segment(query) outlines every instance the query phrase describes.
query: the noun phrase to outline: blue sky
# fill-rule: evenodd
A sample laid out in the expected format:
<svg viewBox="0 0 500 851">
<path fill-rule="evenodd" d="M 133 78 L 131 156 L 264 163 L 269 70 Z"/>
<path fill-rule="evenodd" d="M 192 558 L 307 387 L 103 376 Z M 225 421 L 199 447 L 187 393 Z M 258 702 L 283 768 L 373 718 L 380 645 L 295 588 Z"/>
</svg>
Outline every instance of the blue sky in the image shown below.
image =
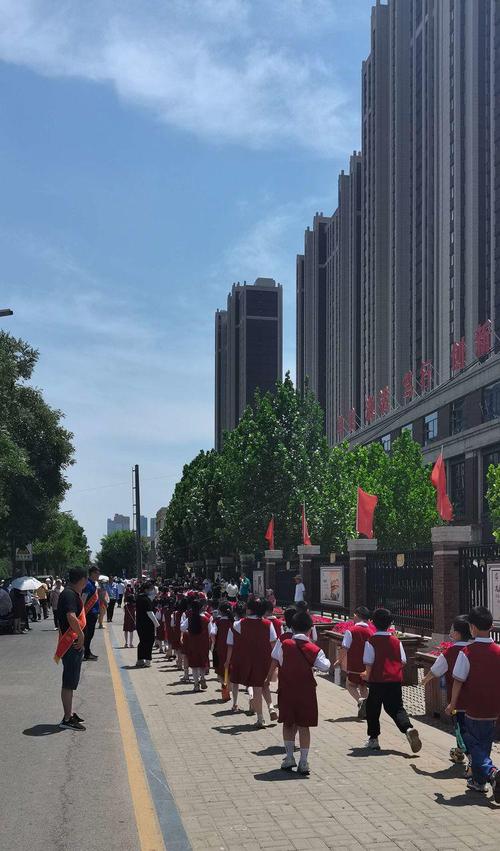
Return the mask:
<svg viewBox="0 0 500 851">
<path fill-rule="evenodd" d="M 284 365 L 295 373 L 295 254 L 303 249 L 303 231 L 316 211 L 332 212 L 336 205 L 338 171 L 347 166 L 349 153 L 359 146 L 360 63 L 369 51 L 370 0 L 36 0 L 0 0 L 0 81 L 2 96 L 0 127 L 0 307 L 11 306 L 16 315 L 1 325 L 41 350 L 35 380 L 51 403 L 65 411 L 67 427 L 74 431 L 77 462 L 68 475 L 73 486 L 64 505 L 82 522 L 94 550 L 105 530 L 106 517 L 116 512 L 131 514 L 131 466 L 141 464 L 143 513 L 152 516 L 168 499 L 185 462 L 213 443 L 213 316 L 235 280 L 271 276 L 283 283 L 285 314 Z"/>
</svg>

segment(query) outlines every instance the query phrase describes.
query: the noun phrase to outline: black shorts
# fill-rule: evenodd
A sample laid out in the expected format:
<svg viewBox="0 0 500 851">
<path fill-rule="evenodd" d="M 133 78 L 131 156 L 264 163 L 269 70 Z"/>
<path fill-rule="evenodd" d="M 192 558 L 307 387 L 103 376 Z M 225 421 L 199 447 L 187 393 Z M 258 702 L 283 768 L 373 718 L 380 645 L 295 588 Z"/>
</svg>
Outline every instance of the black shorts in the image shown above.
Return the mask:
<svg viewBox="0 0 500 851">
<path fill-rule="evenodd" d="M 66 689 L 75 690 L 77 689 L 79 682 L 81 669 L 84 653 L 84 649 L 78 650 L 74 647 L 71 647 L 64 655 L 62 658 L 63 668 L 62 683 L 62 687 Z"/>
</svg>

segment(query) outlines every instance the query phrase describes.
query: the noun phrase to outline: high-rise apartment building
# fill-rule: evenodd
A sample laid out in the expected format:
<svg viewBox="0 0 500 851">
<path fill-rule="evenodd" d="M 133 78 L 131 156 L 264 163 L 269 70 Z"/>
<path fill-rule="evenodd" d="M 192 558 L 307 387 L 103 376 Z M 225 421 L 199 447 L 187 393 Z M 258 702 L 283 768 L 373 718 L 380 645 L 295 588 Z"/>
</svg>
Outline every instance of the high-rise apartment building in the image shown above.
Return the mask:
<svg viewBox="0 0 500 851">
<path fill-rule="evenodd" d="M 156 531 L 156 517 L 154 517 L 149 519 L 149 530 L 150 528 L 149 535 L 150 539 L 153 540 L 155 539 Z"/>
<path fill-rule="evenodd" d="M 486 521 L 485 481 L 488 464 L 500 462 L 500 3 L 495 0 L 390 0 L 376 3 L 371 14 L 370 51 L 362 69 L 362 151 L 347 175 L 340 175 L 338 207 L 327 227 L 327 328 L 326 427 L 332 444 L 346 437 L 354 444 L 380 440 L 388 451 L 401 430 L 410 430 L 430 462 L 443 446 L 455 515 L 459 521 Z M 322 334 L 312 343 L 319 319 L 307 316 L 306 300 L 309 284 L 305 258 L 298 261 L 297 288 L 298 383 L 312 366 Z M 360 192 L 359 216 L 353 216 L 353 172 Z M 357 292 L 360 299 L 347 302 L 346 293 Z M 359 280 L 358 291 L 351 281 Z"/>
<path fill-rule="evenodd" d="M 116 531 L 130 531 L 130 518 L 131 517 L 115 513 L 115 514 L 113 519 L 107 518 L 107 533 L 108 535 Z"/>
<path fill-rule="evenodd" d="M 277 381 L 282 379 L 282 286 L 269 278 L 257 278 L 254 284 L 234 284 L 228 298 L 226 311 L 216 311 L 215 320 L 215 445 L 218 450 L 222 448 L 223 431 L 235 428 L 247 406 L 252 403 L 257 389 L 263 392 L 273 391 Z"/>
<path fill-rule="evenodd" d="M 142 515 L 140 517 L 140 531 L 141 537 L 147 537 L 148 535 L 148 521 L 146 517 Z"/>
</svg>

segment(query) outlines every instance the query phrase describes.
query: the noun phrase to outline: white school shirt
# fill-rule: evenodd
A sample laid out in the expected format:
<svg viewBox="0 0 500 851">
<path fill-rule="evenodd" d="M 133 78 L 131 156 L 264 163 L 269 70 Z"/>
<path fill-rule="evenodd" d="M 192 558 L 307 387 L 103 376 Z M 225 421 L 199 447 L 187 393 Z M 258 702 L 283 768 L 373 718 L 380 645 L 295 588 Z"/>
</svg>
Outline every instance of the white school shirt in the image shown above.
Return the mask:
<svg viewBox="0 0 500 851">
<path fill-rule="evenodd" d="M 470 663 L 468 657 L 461 651 L 458 656 L 452 674 L 453 678 L 461 682 L 465 682 L 469 676 L 470 670 Z M 480 643 L 493 643 L 493 639 L 489 637 L 480 637 L 475 639 L 475 642 Z"/>
<path fill-rule="evenodd" d="M 241 635 L 241 620 L 234 622 L 232 628 L 229 629 L 227 637 L 227 645 L 234 645 L 234 637 L 233 632 L 235 631 Z M 276 632 L 272 623 L 270 623 L 269 639 L 271 643 L 277 640 Z M 250 615 L 247 619 L 257 619 L 257 615 Z"/>
<path fill-rule="evenodd" d="M 184 613 L 181 617 L 180 624 L 180 631 L 184 633 L 188 631 L 189 621 L 188 622 L 188 618 Z"/>
<path fill-rule="evenodd" d="M 441 653 L 431 667 L 430 672 L 436 677 L 441 677 L 445 675 L 448 671 L 448 663 L 444 655 Z M 467 646 L 472 642 L 464 641 L 457 641 L 451 646 L 459 647 L 463 647 Z"/>
<path fill-rule="evenodd" d="M 313 666 L 315 668 L 321 672 L 326 673 L 329 671 L 331 663 L 329 659 L 325 656 L 324 651 L 320 649 L 315 659 Z M 271 658 L 278 662 L 280 666 L 283 664 L 283 648 L 281 642 L 277 641 L 272 651 Z M 310 641 L 310 638 L 304 634 L 294 634 L 293 638 L 300 640 Z"/>
<path fill-rule="evenodd" d="M 373 646 L 368 640 L 365 644 L 363 659 L 363 663 L 366 665 L 373 665 L 375 658 L 375 651 Z M 402 663 L 405 664 L 407 660 L 402 642 L 400 642 L 400 654 Z M 392 633 L 385 631 L 377 631 L 374 635 L 390 636 Z"/>
<path fill-rule="evenodd" d="M 217 624 L 213 619 L 210 624 L 210 633 L 212 636 L 216 636 L 218 631 Z M 228 616 L 220 616 L 219 619 L 222 620 L 228 620 Z"/>
<path fill-rule="evenodd" d="M 342 643 L 342 647 L 349 650 L 352 645 L 352 634 L 351 630 L 346 630 Z M 360 621 L 356 623 L 357 626 L 368 627 L 368 623 Z"/>
<path fill-rule="evenodd" d="M 295 603 L 304 601 L 305 585 L 301 582 L 295 586 L 295 590 L 294 601 Z"/>
</svg>

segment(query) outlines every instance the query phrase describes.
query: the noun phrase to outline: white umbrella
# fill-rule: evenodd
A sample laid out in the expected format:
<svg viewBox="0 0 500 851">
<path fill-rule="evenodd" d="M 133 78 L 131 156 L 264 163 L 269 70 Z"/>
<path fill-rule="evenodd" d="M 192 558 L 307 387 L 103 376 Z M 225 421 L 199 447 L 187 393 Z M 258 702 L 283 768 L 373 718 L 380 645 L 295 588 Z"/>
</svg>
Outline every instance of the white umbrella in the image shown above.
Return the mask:
<svg viewBox="0 0 500 851">
<path fill-rule="evenodd" d="M 10 587 L 22 591 L 35 590 L 41 587 L 41 583 L 34 577 L 28 576 L 23 576 L 17 578 L 13 580 Z"/>
<path fill-rule="evenodd" d="M 104 582 L 105 582 L 109 581 L 109 577 L 105 575 L 100 575 L 99 577 L 99 581 Z"/>
</svg>

